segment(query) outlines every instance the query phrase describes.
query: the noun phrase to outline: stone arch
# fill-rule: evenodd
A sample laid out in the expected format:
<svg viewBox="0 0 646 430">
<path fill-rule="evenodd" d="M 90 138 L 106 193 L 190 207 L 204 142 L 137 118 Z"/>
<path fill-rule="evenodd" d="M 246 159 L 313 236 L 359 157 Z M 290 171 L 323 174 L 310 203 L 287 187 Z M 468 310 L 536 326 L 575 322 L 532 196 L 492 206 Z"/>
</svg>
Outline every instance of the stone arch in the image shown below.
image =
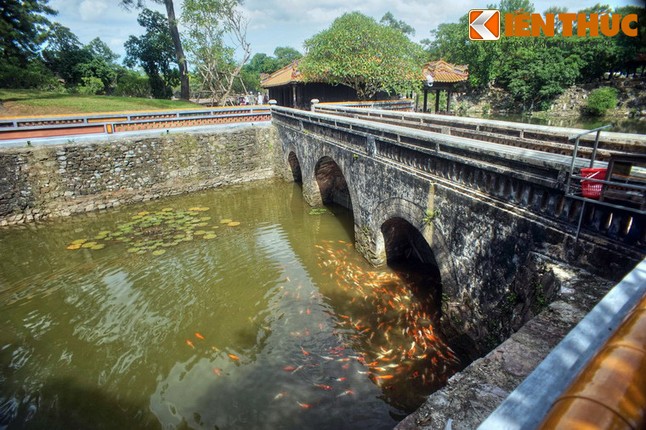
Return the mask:
<svg viewBox="0 0 646 430">
<path fill-rule="evenodd" d="M 314 170 L 314 177 L 319 189 L 322 203 L 327 204 L 334 203 L 344 207 L 354 212 L 353 205 L 352 191 L 349 186 L 345 174 L 339 165 L 332 157 L 325 155 L 320 158 L 316 164 Z"/>
<path fill-rule="evenodd" d="M 294 151 L 290 151 L 288 155 L 288 160 L 287 158 L 288 163 L 294 182 L 298 183 L 302 183 L 302 172 L 300 163 L 298 157 Z"/>
<path fill-rule="evenodd" d="M 429 303 L 433 304 L 438 317 L 440 313 L 441 294 L 443 290 L 441 273 L 434 252 L 420 230 L 402 217 L 391 217 L 380 226 L 380 231 L 383 238 L 387 262 L 390 268 L 405 275 L 409 281 L 409 285 L 415 295 L 422 300 L 430 299 Z"/>
</svg>

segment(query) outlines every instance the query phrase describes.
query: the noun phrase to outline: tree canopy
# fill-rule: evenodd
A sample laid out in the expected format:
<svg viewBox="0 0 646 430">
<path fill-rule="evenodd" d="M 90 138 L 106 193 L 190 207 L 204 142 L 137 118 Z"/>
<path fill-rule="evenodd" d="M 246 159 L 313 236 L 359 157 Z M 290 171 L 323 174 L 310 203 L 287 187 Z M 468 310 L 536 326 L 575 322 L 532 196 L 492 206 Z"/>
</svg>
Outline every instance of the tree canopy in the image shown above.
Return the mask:
<svg viewBox="0 0 646 430">
<path fill-rule="evenodd" d="M 0 10 L 0 57 L 4 61 L 16 61 L 23 65 L 35 57 L 47 35 L 47 31 L 51 23 L 47 17 L 56 15 L 56 11 L 47 5 L 50 0 L 31 0 L 27 1 L 17 0 L 3 0 Z"/>
<path fill-rule="evenodd" d="M 344 84 L 356 90 L 359 98 L 364 99 L 374 96 L 377 92 L 384 91 L 390 93 L 405 93 L 418 89 L 421 84 L 421 69 L 424 57 L 422 48 L 409 40 L 403 32 L 398 29 L 378 23 L 373 19 L 358 12 L 344 14 L 333 22 L 329 29 L 322 31 L 306 41 L 305 45 L 307 53 L 300 63 L 299 67 L 306 81 L 321 81 L 333 84 Z"/>
<path fill-rule="evenodd" d="M 179 83 L 179 70 L 173 66 L 176 62 L 174 46 L 169 32 L 167 19 L 161 13 L 144 8 L 137 18 L 139 24 L 146 29 L 146 33 L 140 37 L 130 36 L 125 45 L 127 55 L 123 62 L 129 67 L 141 66 L 148 77 L 153 97 L 158 98 L 170 98 L 172 94 L 172 86 Z"/>
<path fill-rule="evenodd" d="M 513 98 L 525 110 L 539 109 L 569 86 L 578 83 L 597 80 L 607 73 L 611 78 L 614 71 L 630 71 L 638 54 L 646 52 L 646 16 L 644 8 L 629 6 L 613 9 L 607 5 L 597 4 L 592 7 L 578 11 L 585 13 L 618 13 L 624 15 L 631 13 L 638 13 L 639 37 L 629 37 L 623 34 L 612 37 L 565 37 L 558 33 L 553 37 L 544 36 L 519 38 L 502 36 L 498 41 L 475 42 L 468 39 L 468 18 L 466 14 L 456 23 L 443 23 L 431 32 L 432 39 L 423 41 L 432 59 L 442 58 L 448 61 L 469 66 L 469 84 L 476 89 L 481 89 L 493 84 L 509 91 Z M 536 9 L 530 0 L 501 0 L 500 4 L 491 6 L 499 9 L 502 14 L 519 11 L 531 13 Z M 565 7 L 550 7 L 546 12 L 553 13 L 566 12 Z M 501 23 L 503 34 L 505 23 L 503 19 Z"/>
</svg>

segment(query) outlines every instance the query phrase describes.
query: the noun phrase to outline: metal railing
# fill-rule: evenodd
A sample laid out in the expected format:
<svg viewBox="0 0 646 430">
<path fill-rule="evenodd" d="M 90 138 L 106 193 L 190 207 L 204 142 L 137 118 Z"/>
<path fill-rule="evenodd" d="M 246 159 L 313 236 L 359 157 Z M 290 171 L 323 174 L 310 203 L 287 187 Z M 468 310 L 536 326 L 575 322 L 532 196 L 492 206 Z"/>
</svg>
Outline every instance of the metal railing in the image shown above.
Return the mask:
<svg viewBox="0 0 646 430">
<path fill-rule="evenodd" d="M 574 141 L 574 147 L 566 185 L 566 196 L 583 202 L 577 225 L 575 240 L 579 238 L 583 217 L 586 211 L 586 204 L 590 203 L 592 204 L 604 206 L 614 209 L 635 213 L 639 215 L 646 215 L 646 211 L 642 209 L 624 205 L 602 201 L 597 198 L 592 198 L 584 196 L 581 191 L 582 185 L 575 186 L 572 180 L 578 180 L 580 185 L 584 181 L 595 184 L 600 184 L 602 188 L 606 186 L 612 186 L 631 189 L 638 191 L 646 192 L 646 186 L 614 181 L 606 179 L 599 179 L 575 174 L 575 163 L 579 155 L 580 138 L 589 134 L 596 133 L 591 155 L 589 162 L 589 168 L 594 168 L 596 162 L 598 166 L 602 166 L 607 169 L 608 164 L 604 162 L 598 162 L 596 158 L 601 131 L 612 126 L 606 125 L 604 126 L 582 132 L 570 137 L 569 141 Z"/>
</svg>

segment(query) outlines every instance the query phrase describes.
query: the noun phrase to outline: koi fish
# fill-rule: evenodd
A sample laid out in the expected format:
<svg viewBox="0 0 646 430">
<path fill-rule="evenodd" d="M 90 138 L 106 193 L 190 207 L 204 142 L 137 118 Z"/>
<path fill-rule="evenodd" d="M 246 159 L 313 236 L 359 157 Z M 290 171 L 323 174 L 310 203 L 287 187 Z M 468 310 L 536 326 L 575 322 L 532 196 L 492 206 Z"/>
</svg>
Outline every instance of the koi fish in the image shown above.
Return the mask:
<svg viewBox="0 0 646 430">
<path fill-rule="evenodd" d="M 302 352 L 305 356 L 309 356 L 311 354 L 308 351 L 304 350 L 304 349 L 302 346 L 300 347 Z"/>
<path fill-rule="evenodd" d="M 351 390 L 349 389 L 347 390 L 346 390 L 336 396 L 337 398 L 340 397 L 341 397 L 354 394 L 355 393 Z"/>
<path fill-rule="evenodd" d="M 302 403 L 298 401 L 296 403 L 303 409 L 307 409 L 311 408 L 312 405 L 304 403 Z"/>
<path fill-rule="evenodd" d="M 237 355 L 229 353 L 227 354 L 230 359 L 234 361 L 239 361 L 240 359 Z"/>
<path fill-rule="evenodd" d="M 376 379 L 387 380 L 394 378 L 394 375 L 386 374 L 388 375 L 373 375 Z"/>
<path fill-rule="evenodd" d="M 205 338 L 201 333 L 197 332 L 195 333 L 195 337 L 201 340 L 204 340 Z"/>
<path fill-rule="evenodd" d="M 218 376 L 221 376 L 222 374 L 222 369 L 220 368 L 213 368 L 213 373 Z"/>
<path fill-rule="evenodd" d="M 188 339 L 186 339 L 185 344 L 194 349 L 195 347 L 192 341 Z"/>
<path fill-rule="evenodd" d="M 328 391 L 332 390 L 332 386 L 323 384 L 315 384 L 315 386 L 323 390 Z"/>
<path fill-rule="evenodd" d="M 285 392 L 279 392 L 274 396 L 273 400 L 278 400 L 286 396 L 288 394 Z"/>
<path fill-rule="evenodd" d="M 342 382 L 346 380 L 348 378 L 344 377 L 339 377 L 341 378 L 336 378 L 335 381 L 340 382 Z"/>
<path fill-rule="evenodd" d="M 306 314 L 309 315 L 311 315 L 311 311 L 310 308 L 307 308 L 306 310 Z"/>
</svg>

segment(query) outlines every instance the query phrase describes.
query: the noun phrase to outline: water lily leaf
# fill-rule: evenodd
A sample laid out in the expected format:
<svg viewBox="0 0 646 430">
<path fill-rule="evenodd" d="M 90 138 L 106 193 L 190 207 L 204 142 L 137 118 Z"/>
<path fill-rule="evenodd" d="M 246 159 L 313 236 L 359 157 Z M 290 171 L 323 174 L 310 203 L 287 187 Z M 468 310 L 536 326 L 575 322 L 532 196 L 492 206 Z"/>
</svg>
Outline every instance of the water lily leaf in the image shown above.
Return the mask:
<svg viewBox="0 0 646 430">
<path fill-rule="evenodd" d="M 166 253 L 166 250 L 156 250 L 151 253 L 155 256 L 159 256 L 162 255 Z"/>
<path fill-rule="evenodd" d="M 133 247 L 126 250 L 128 251 L 126 252 L 131 253 L 135 253 L 141 250 L 139 247 Z"/>
<path fill-rule="evenodd" d="M 208 226 L 208 223 L 207 222 L 204 222 L 196 224 L 197 227 L 204 227 Z"/>
<path fill-rule="evenodd" d="M 230 227 L 233 227 L 238 226 L 242 223 L 235 221 L 233 221 L 226 224 Z"/>
<path fill-rule="evenodd" d="M 67 250 L 77 250 L 81 248 L 81 244 L 71 244 L 66 247 Z"/>
<path fill-rule="evenodd" d="M 98 242 L 86 242 L 80 247 L 85 248 L 90 248 L 98 244 L 96 243 Z"/>
<path fill-rule="evenodd" d="M 198 236 L 207 234 L 207 232 L 203 230 L 199 230 L 192 233 L 196 236 Z"/>
<path fill-rule="evenodd" d="M 207 221 L 211 220 L 211 217 L 207 216 L 205 217 L 200 217 L 199 220 L 202 221 Z"/>
<path fill-rule="evenodd" d="M 222 224 L 227 224 L 233 221 L 232 219 L 224 218 L 226 219 L 221 219 L 220 222 Z"/>
<path fill-rule="evenodd" d="M 79 239 L 72 241 L 71 244 L 76 245 L 81 245 L 88 241 L 86 240 L 88 239 Z"/>
<path fill-rule="evenodd" d="M 217 237 L 217 235 L 213 233 L 208 233 L 210 234 L 206 234 L 202 237 L 205 239 L 210 240 L 208 239 L 213 239 Z"/>
<path fill-rule="evenodd" d="M 93 246 L 88 249 L 95 250 L 100 250 L 105 248 L 105 244 L 97 244 Z"/>
</svg>

